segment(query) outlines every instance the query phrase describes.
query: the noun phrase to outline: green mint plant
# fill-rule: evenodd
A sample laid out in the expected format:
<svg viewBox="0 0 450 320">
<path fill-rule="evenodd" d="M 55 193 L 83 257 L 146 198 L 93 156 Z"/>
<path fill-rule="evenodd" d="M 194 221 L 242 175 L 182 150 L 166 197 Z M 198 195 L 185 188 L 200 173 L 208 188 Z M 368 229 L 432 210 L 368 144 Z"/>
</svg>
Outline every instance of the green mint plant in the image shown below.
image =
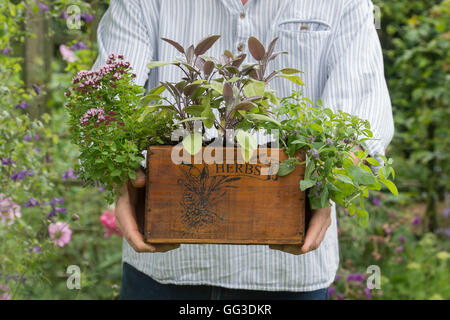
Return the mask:
<svg viewBox="0 0 450 320">
<path fill-rule="evenodd" d="M 172 118 L 163 113 L 158 114 L 151 118 L 144 118 L 138 121 L 144 111 L 141 101 L 144 95 L 144 88 L 135 84 L 134 80 L 135 76 L 131 71 L 130 63 L 125 61 L 123 55 L 111 54 L 105 66 L 96 71 L 81 71 L 73 80 L 73 87 L 65 93 L 68 99 L 67 109 L 70 116 L 70 131 L 72 141 L 79 146 L 80 155 L 77 170 L 80 174 L 80 178 L 86 185 L 102 185 L 107 191 L 107 201 L 113 202 L 120 186 L 130 178 L 135 178 L 135 170 L 144 159 L 140 152 L 152 144 L 160 144 L 166 141 L 172 127 Z"/>
<path fill-rule="evenodd" d="M 280 119 L 280 127 L 267 122 L 264 126 L 268 129 L 280 129 L 280 143 L 290 158 L 279 164 L 278 175 L 284 176 L 292 172 L 296 166 L 306 164 L 304 177 L 299 184 L 299 188 L 303 191 L 307 190 L 312 209 L 316 209 L 332 205 L 329 201 L 334 201 L 349 210 L 350 216 L 356 213 L 361 225 L 366 226 L 368 222 L 368 214 L 364 205 L 364 198 L 368 198 L 370 190 L 380 190 L 383 184 L 395 195 L 399 195 L 396 186 L 389 178 L 395 179 L 395 172 L 392 166 L 393 160 L 380 155 L 381 162 L 358 147 L 365 147 L 365 142 L 373 138 L 369 121 L 364 120 L 340 110 L 336 114 L 329 108 L 323 107 L 320 100 L 315 107 L 313 102 L 294 91 L 291 96 L 282 98 L 279 106 L 273 109 L 275 118 Z M 304 150 L 307 155 L 307 161 L 301 162 L 294 156 L 300 150 Z"/>
</svg>

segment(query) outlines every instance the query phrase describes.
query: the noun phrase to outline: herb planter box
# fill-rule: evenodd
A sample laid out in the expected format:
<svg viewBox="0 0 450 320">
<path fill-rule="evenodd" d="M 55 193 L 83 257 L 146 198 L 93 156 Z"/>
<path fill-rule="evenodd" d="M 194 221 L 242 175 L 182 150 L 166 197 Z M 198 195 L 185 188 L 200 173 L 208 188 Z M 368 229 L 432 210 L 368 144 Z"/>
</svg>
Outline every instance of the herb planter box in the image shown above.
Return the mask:
<svg viewBox="0 0 450 320">
<path fill-rule="evenodd" d="M 258 150 L 258 161 L 254 163 L 237 163 L 236 158 L 241 151 L 235 148 L 223 149 L 224 163 L 176 164 L 171 160 L 172 146 L 150 146 L 147 155 L 147 188 L 146 193 L 144 231 L 145 241 L 149 243 L 189 243 L 256 244 L 303 244 L 305 230 L 305 193 L 300 191 L 299 182 L 302 178 L 305 170 L 304 166 L 297 166 L 294 172 L 284 177 L 280 177 L 275 174 L 267 175 L 260 174 L 271 167 L 268 160 L 277 156 L 280 162 L 286 159 L 287 155 L 280 149 L 268 149 Z M 298 160 L 304 161 L 305 153 L 298 153 Z"/>
</svg>

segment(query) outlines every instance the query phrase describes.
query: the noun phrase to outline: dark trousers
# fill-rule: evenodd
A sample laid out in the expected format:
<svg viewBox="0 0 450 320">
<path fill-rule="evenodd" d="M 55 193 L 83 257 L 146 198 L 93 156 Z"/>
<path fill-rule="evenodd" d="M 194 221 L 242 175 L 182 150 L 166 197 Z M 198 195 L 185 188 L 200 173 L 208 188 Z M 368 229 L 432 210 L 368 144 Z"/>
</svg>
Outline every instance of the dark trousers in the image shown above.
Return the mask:
<svg viewBox="0 0 450 320">
<path fill-rule="evenodd" d="M 308 292 L 288 292 L 266 291 L 253 290 L 231 289 L 206 285 L 185 285 L 161 284 L 128 264 L 124 263 L 121 289 L 120 294 L 120 299 L 125 300 L 247 300 L 328 300 L 328 289 L 326 288 Z"/>
</svg>

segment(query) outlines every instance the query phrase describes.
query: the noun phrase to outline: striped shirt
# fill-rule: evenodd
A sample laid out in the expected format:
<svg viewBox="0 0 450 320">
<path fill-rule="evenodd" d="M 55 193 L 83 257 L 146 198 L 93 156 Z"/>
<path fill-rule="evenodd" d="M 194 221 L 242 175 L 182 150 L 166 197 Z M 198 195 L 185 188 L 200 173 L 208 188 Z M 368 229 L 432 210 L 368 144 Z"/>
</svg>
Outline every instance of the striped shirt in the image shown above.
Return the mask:
<svg viewBox="0 0 450 320">
<path fill-rule="evenodd" d="M 366 143 L 371 155 L 383 154 L 393 135 L 393 120 L 390 100 L 385 81 L 381 47 L 374 25 L 373 6 L 370 0 L 250 0 L 244 5 L 238 0 L 111 0 L 109 8 L 101 20 L 98 31 L 99 54 L 94 69 L 104 64 L 109 53 L 123 54 L 130 62 L 137 76 L 137 83 L 150 88 L 156 86 L 161 81 L 177 82 L 182 76 L 181 71 L 172 66 L 149 71 L 145 65 L 152 60 L 171 61 L 181 53 L 159 38 L 164 37 L 177 41 L 186 47 L 209 35 L 218 34 L 223 35 L 206 54 L 217 57 L 227 48 L 235 54 L 247 52 L 247 40 L 251 35 L 257 38 L 266 46 L 274 37 L 279 37 L 275 51 L 288 51 L 289 55 L 279 55 L 270 68 L 277 69 L 285 67 L 296 68 L 305 72 L 302 77 L 307 86 L 302 88 L 304 96 L 316 101 L 321 97 L 325 105 L 335 110 L 340 109 L 370 121 L 376 140 Z M 123 260 L 161 283 L 200 285 L 205 284 L 230 288 L 275 291 L 309 291 L 327 287 L 333 282 L 339 262 L 336 215 L 334 205 L 332 211 L 332 222 L 319 248 L 306 254 L 297 256 L 271 249 L 264 245 L 182 245 L 177 249 L 164 253 L 136 253 L 124 239 L 123 245 Z M 294 84 L 278 78 L 269 84 L 282 97 L 299 88 Z M 249 54 L 246 62 L 255 62 Z"/>
</svg>

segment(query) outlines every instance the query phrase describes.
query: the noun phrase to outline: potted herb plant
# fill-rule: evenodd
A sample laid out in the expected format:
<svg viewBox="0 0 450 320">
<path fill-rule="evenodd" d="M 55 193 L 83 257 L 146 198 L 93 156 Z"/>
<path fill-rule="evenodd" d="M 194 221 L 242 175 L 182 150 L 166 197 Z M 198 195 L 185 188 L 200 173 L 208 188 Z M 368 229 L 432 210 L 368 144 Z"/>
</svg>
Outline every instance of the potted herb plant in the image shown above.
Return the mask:
<svg viewBox="0 0 450 320">
<path fill-rule="evenodd" d="M 184 56 L 172 62 L 151 61 L 147 67 L 153 68 L 171 65 L 181 69 L 183 76 L 177 83 L 163 81 L 145 95 L 142 88 L 134 84 L 130 66 L 121 55 L 112 54 L 104 67 L 97 71 L 82 71 L 74 80 L 74 88 L 66 93 L 70 100 L 68 105 L 73 141 L 80 146 L 80 162 L 79 171 L 86 184 L 102 183 L 108 191 L 108 200 L 113 201 L 120 185 L 129 178 L 134 178 L 135 170 L 143 159 L 139 151 L 147 149 L 147 177 L 145 237 L 148 242 L 206 243 L 271 243 L 286 244 L 303 242 L 305 227 L 305 191 L 310 190 L 308 194 L 312 208 L 328 206 L 332 200 L 348 208 L 351 213 L 357 213 L 363 225 L 368 219 L 363 202 L 370 189 L 380 189 L 382 183 L 395 193 L 395 185 L 387 178 L 394 174 L 390 160 L 384 159 L 383 165 L 363 151 L 356 152 L 359 163 L 353 164 L 351 151 L 372 136 L 369 123 L 343 112 L 335 114 L 330 109 L 317 106 L 297 92 L 289 97 L 278 98 L 268 85 L 273 78 L 281 77 L 303 86 L 301 78 L 295 75 L 301 71 L 291 68 L 269 71 L 270 62 L 283 52 L 275 52 L 276 38 L 265 48 L 254 36 L 248 39 L 248 48 L 256 63 L 244 63 L 246 54 L 234 55 L 227 49 L 218 59 L 204 55 L 220 36 L 214 35 L 186 48 L 169 39 L 161 38 L 175 47 Z M 278 133 L 276 139 L 259 148 L 253 132 L 260 129 Z M 205 132 L 214 128 L 218 137 L 208 137 Z M 380 167 L 376 175 L 367 164 Z"/>
</svg>

